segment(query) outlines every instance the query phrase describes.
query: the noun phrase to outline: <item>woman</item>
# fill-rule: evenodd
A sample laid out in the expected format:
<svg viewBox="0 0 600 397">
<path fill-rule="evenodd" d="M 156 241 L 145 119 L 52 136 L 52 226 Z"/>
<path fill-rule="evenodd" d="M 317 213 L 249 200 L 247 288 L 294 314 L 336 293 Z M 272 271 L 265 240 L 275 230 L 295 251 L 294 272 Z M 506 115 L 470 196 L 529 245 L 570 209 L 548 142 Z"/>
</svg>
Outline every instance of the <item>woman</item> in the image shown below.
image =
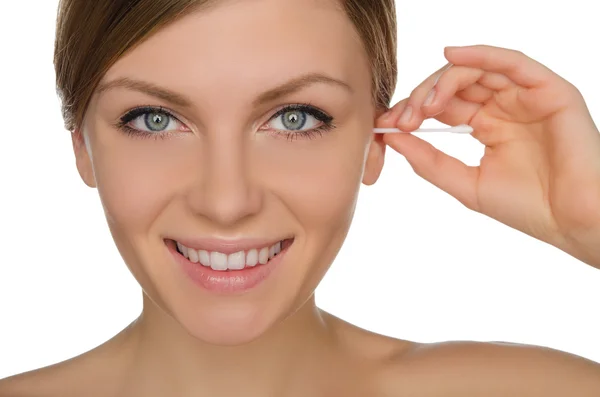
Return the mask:
<svg viewBox="0 0 600 397">
<path fill-rule="evenodd" d="M 66 126 L 72 133 L 77 168 L 85 184 L 98 189 L 112 235 L 125 262 L 144 290 L 143 315 L 112 340 L 73 360 L 1 381 L 0 395 L 199 396 L 267 395 L 368 396 L 508 396 L 597 396 L 600 392 L 600 365 L 576 356 L 542 348 L 475 343 L 427 345 L 384 337 L 357 328 L 315 307 L 313 292 L 342 245 L 350 225 L 360 183 L 374 184 L 382 169 L 386 145 L 403 155 L 419 175 L 459 199 L 464 205 L 559 248 L 594 267 L 600 267 L 600 138 L 578 90 L 546 68 L 516 51 L 482 46 L 446 49 L 445 55 L 452 67 L 444 67 L 421 84 L 409 97 L 388 110 L 396 79 L 394 1 L 201 1 L 197 0 L 97 1 L 91 2 L 62 1 L 58 24 L 55 61 Z M 372 127 L 396 127 L 411 132 L 430 116 L 450 125 L 466 123 L 474 128 L 473 136 L 486 145 L 486 154 L 478 168 L 467 167 L 412 135 L 373 135 Z"/>
</svg>

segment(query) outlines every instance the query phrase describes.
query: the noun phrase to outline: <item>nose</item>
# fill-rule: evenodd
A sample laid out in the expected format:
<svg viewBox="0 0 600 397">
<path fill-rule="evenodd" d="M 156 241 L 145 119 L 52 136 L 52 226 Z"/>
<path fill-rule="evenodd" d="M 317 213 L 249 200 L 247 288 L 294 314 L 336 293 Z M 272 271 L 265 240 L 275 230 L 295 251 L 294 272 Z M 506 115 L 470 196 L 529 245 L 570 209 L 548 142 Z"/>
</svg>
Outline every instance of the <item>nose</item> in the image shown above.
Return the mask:
<svg viewBox="0 0 600 397">
<path fill-rule="evenodd" d="M 189 197 L 189 204 L 195 213 L 223 226 L 232 225 L 259 212 L 262 205 L 262 193 L 258 181 L 254 178 L 252 161 L 249 142 L 229 134 L 219 134 L 221 135 L 207 137 L 201 154 L 197 158 L 195 166 L 201 168 L 197 175 L 201 175 L 200 180 L 195 184 Z"/>
</svg>

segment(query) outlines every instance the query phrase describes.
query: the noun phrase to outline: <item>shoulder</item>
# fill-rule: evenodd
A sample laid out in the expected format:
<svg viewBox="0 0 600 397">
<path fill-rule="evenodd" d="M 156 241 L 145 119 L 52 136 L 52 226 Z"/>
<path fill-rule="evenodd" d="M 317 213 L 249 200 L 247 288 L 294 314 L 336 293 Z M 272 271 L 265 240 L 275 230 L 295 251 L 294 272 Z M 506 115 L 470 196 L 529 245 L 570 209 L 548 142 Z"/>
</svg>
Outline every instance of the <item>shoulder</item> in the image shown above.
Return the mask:
<svg viewBox="0 0 600 397">
<path fill-rule="evenodd" d="M 57 384 L 56 380 L 61 378 L 62 371 L 58 370 L 56 366 L 50 366 L 7 377 L 9 378 L 0 379 L 0 397 L 19 397 L 58 396 L 60 391 L 57 388 Z"/>
<path fill-rule="evenodd" d="M 73 397 L 77 396 L 96 397 L 109 397 L 115 395 L 116 380 L 108 368 L 100 363 L 93 364 L 84 360 L 73 359 L 16 375 L 0 380 L 0 397 Z"/>
<path fill-rule="evenodd" d="M 456 341 L 450 342 L 423 344 L 416 344 L 410 350 L 401 349 L 386 366 L 381 369 L 378 383 L 383 388 L 382 395 L 404 395 L 427 396 L 468 395 L 474 397 L 500 397 L 516 395 L 523 397 L 595 397 L 600 396 L 600 364 L 576 355 L 545 347 L 501 342 L 483 342 Z"/>
<path fill-rule="evenodd" d="M 61 397 L 82 396 L 95 397 L 100 395 L 99 391 L 108 392 L 108 382 L 102 382 L 102 373 L 107 372 L 102 366 L 95 364 L 85 354 L 64 361 L 15 375 L 0 380 L 0 397 Z M 103 393 L 104 397 L 115 395 L 108 393 Z"/>
<path fill-rule="evenodd" d="M 127 379 L 131 354 L 135 351 L 130 348 L 136 343 L 129 343 L 131 324 L 119 333 L 104 343 L 88 351 L 64 361 L 9 377 L 0 380 L 0 397 L 51 397 L 55 396 L 60 397 L 82 396 L 91 397 L 109 397 L 115 395 Z"/>
<path fill-rule="evenodd" d="M 69 397 L 73 396 L 100 397 L 109 397 L 114 395 L 122 379 L 125 367 L 112 357 L 98 350 L 93 350 L 79 356 L 51 365 L 8 377 L 0 380 L 0 397 Z"/>
</svg>

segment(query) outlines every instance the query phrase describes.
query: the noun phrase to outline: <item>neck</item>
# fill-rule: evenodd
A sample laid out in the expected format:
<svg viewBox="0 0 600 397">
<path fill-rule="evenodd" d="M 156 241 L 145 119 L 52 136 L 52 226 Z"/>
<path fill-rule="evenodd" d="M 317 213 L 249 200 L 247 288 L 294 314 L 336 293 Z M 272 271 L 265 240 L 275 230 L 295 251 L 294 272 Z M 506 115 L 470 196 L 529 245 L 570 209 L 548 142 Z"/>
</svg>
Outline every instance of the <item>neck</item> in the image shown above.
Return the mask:
<svg viewBox="0 0 600 397">
<path fill-rule="evenodd" d="M 133 375 L 128 382 L 132 389 L 142 391 L 144 395 L 196 395 L 200 391 L 206 395 L 282 396 L 292 389 L 296 393 L 310 385 L 316 387 L 314 380 L 332 358 L 333 333 L 314 301 L 314 295 L 295 313 L 258 338 L 246 344 L 234 346 L 215 346 L 194 338 L 172 318 L 166 314 L 144 295 L 144 307 L 141 317 L 131 326 L 129 339 L 135 344 L 131 367 Z M 305 395 L 316 395 L 307 389 Z"/>
</svg>

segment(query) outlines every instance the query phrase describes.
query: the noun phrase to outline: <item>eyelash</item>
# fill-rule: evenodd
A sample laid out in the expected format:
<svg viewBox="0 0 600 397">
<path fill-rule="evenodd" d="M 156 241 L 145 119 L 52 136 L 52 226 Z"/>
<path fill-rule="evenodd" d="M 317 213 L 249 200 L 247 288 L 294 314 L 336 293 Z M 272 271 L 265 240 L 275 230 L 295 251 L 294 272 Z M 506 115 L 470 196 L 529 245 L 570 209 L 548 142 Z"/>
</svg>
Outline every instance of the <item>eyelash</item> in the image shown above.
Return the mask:
<svg viewBox="0 0 600 397">
<path fill-rule="evenodd" d="M 308 114 L 314 117 L 323 123 L 321 126 L 308 130 L 303 130 L 283 132 L 287 130 L 274 130 L 273 135 L 284 135 L 289 142 L 299 137 L 310 139 L 320 135 L 337 127 L 333 123 L 333 117 L 330 116 L 316 108 L 309 103 L 299 103 L 286 106 L 275 113 L 268 121 L 272 121 L 283 114 L 292 111 L 300 111 Z M 141 106 L 133 109 L 121 117 L 119 121 L 115 124 L 116 128 L 133 137 L 138 138 L 166 139 L 177 133 L 177 131 L 153 132 L 145 131 L 136 129 L 128 125 L 132 121 L 142 116 L 152 113 L 157 114 L 161 114 L 174 119 L 181 123 L 181 121 L 168 110 L 160 106 Z"/>
</svg>

